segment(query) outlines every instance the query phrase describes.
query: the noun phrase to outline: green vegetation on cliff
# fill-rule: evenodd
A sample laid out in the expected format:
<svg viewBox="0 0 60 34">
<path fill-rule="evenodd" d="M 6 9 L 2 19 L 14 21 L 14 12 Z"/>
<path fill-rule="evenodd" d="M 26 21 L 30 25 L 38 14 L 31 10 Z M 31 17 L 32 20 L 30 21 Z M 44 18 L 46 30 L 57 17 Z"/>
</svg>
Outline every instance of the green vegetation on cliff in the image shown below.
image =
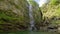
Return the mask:
<svg viewBox="0 0 60 34">
<path fill-rule="evenodd" d="M 29 17 L 29 4 L 27 0 L 0 0 L 0 32 L 7 32 L 7 31 L 24 31 L 24 30 L 26 31 L 26 30 L 28 30 L 29 27 L 30 27 L 31 24 L 30 24 L 30 17 Z M 49 28 L 53 27 L 53 29 L 52 30 L 55 29 L 55 30 L 58 29 L 58 25 L 60 27 L 60 0 L 50 0 L 50 2 L 43 5 L 43 7 L 39 7 L 39 5 L 34 1 L 33 0 L 29 1 L 31 3 L 32 6 L 32 9 L 31 9 L 33 14 L 32 14 L 34 19 L 34 23 L 36 28 L 37 28 L 37 30 L 45 30 L 45 31 L 49 30 Z M 56 27 L 56 29 L 54 27 Z M 56 26 L 57 26 L 57 27 Z M 34 28 L 33 29 L 34 29 Z"/>
<path fill-rule="evenodd" d="M 58 29 L 60 25 L 59 26 L 60 22 L 60 0 L 49 0 L 51 1 L 47 4 L 46 4 L 41 8 L 43 12 L 43 17 L 45 18 L 45 22 L 47 17 L 47 22 L 51 24 L 48 26 L 53 27 L 55 27 Z M 56 27 L 56 26 L 57 26 L 58 27 Z"/>
<path fill-rule="evenodd" d="M 9 30 L 13 31 L 20 30 L 18 31 L 23 30 L 23 28 L 26 28 L 26 30 L 28 25 L 26 24 L 29 22 L 28 11 L 28 2 L 25 0 L 0 0 L 0 30 L 1 28 L 0 32 L 1 30 L 4 31 L 11 31 Z"/>
<path fill-rule="evenodd" d="M 29 15 L 29 5 L 27 1 L 25 0 L 0 0 L 0 28 L 1 30 L 0 31 L 18 31 L 27 30 L 29 26 L 30 21 L 28 20 L 30 20 Z M 34 18 L 36 23 L 39 23 L 41 22 L 41 17 L 40 13 L 42 13 L 38 10 L 40 10 L 38 4 L 36 2 L 32 1 L 31 3 L 32 5 L 32 9 Z M 39 24 L 37 24 L 37 25 L 38 25 Z"/>
</svg>

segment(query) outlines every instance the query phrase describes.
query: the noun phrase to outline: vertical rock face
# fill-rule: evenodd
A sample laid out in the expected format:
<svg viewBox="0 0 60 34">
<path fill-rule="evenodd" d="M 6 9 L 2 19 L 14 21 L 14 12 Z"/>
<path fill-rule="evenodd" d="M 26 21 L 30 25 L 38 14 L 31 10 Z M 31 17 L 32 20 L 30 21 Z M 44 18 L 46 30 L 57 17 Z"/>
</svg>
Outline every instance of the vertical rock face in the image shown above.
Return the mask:
<svg viewBox="0 0 60 34">
<path fill-rule="evenodd" d="M 42 21 L 42 13 L 38 5 L 39 4 L 32 5 L 33 7 L 32 8 L 34 20 L 35 24 L 34 22 L 36 29 L 40 29 L 40 24 Z"/>
<path fill-rule="evenodd" d="M 29 22 L 28 11 L 28 4 L 26 0 L 0 0 L 0 27 L 1 25 L 0 29 L 2 29 L 0 31 L 6 31 L 10 30 L 14 31 L 15 30 L 19 30 L 25 28 L 23 29 L 27 28 L 27 25 L 25 25 Z"/>
<path fill-rule="evenodd" d="M 10 11 L 23 16 L 23 13 L 27 11 L 28 9 L 28 5 L 27 1 L 23 0 L 22 1 L 20 0 L 1 0 L 0 3 L 0 10 L 9 11 Z"/>
<path fill-rule="evenodd" d="M 25 0 L 0 0 L 0 32 L 5 31 L 15 31 L 19 30 L 19 31 L 27 29 L 29 25 L 29 13 L 28 15 L 29 11 L 28 6 L 29 6 L 28 2 Z M 31 5 L 33 6 L 32 9 L 35 22 L 36 23 L 38 23 L 38 25 L 41 21 L 41 11 L 40 13 L 38 5 Z"/>
</svg>

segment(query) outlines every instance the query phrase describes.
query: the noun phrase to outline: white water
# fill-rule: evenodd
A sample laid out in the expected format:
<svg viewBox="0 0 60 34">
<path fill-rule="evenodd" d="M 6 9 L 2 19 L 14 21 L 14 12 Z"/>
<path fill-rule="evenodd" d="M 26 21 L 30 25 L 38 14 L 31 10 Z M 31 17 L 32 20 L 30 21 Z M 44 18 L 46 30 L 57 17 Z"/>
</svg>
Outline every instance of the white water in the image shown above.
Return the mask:
<svg viewBox="0 0 60 34">
<path fill-rule="evenodd" d="M 29 12 L 30 22 L 30 26 L 29 30 L 32 31 L 33 29 L 36 30 L 34 19 L 33 15 L 32 6 L 29 1 L 30 0 L 27 0 L 29 4 Z M 40 8 L 44 3 L 46 3 L 47 0 L 43 0 L 41 1 L 37 1 L 37 2 L 39 5 Z"/>
<path fill-rule="evenodd" d="M 29 6 L 29 11 L 30 23 L 30 29 L 31 31 L 34 26 L 34 19 L 32 13 L 33 15 L 31 3 Z"/>
<path fill-rule="evenodd" d="M 36 28 L 35 28 L 34 17 L 33 17 L 32 5 L 30 4 L 30 2 L 29 2 L 29 17 L 30 17 L 30 28 L 29 28 L 30 31 L 32 31 L 33 29 L 36 30 Z M 29 1 L 29 0 L 28 0 Z"/>
</svg>

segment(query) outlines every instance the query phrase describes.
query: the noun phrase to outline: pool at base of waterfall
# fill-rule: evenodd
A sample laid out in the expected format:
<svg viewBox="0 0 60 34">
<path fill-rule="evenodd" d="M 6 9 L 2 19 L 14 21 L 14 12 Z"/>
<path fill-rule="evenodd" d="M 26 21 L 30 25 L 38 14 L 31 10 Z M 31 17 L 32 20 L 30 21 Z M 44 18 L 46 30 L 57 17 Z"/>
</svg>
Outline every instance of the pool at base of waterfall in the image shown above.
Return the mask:
<svg viewBox="0 0 60 34">
<path fill-rule="evenodd" d="M 55 32 L 46 32 L 34 31 L 21 31 L 17 32 L 13 32 L 1 33 L 0 34 L 58 34 Z"/>
</svg>

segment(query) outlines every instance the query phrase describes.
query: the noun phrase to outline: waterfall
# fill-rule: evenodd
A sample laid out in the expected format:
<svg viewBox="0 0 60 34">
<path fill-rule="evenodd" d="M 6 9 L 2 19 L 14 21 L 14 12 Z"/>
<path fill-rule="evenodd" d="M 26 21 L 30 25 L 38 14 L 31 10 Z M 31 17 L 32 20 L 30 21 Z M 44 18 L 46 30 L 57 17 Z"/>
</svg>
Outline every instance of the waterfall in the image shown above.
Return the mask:
<svg viewBox="0 0 60 34">
<path fill-rule="evenodd" d="M 35 24 L 34 21 L 33 13 L 32 8 L 32 6 L 29 2 L 29 12 L 30 22 L 30 26 L 29 30 L 32 31 L 32 30 L 36 30 Z"/>
</svg>

